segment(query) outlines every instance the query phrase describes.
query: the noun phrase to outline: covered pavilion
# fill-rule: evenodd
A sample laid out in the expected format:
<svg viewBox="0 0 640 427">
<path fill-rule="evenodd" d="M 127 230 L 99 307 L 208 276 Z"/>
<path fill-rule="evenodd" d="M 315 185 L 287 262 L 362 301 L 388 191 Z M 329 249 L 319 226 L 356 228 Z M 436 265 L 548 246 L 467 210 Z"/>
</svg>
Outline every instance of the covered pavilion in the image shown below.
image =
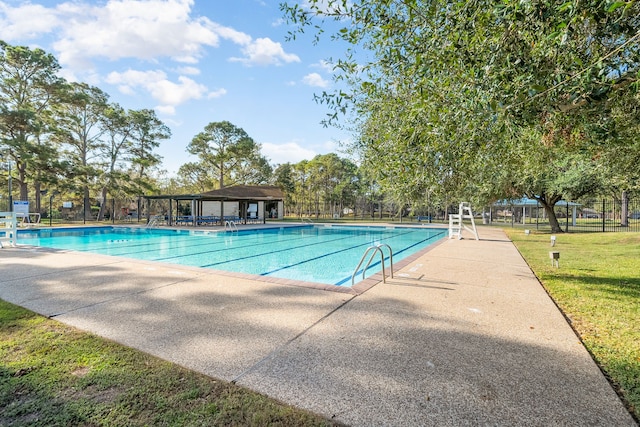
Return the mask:
<svg viewBox="0 0 640 427">
<path fill-rule="evenodd" d="M 506 210 L 512 222 L 525 224 L 528 218 L 530 222 L 539 218 L 541 213 L 543 218 L 547 217 L 545 211 L 537 200 L 524 197 L 524 198 L 512 200 L 502 200 L 494 203 L 491 207 L 489 214 L 489 221 L 493 223 L 494 215 L 494 211 L 497 215 L 499 211 L 503 211 L 502 215 L 495 216 L 502 216 L 505 221 L 507 217 L 504 212 Z M 576 226 L 577 208 L 580 204 L 561 200 L 554 205 L 558 211 L 563 211 L 565 218 L 572 218 L 572 225 Z"/>
<path fill-rule="evenodd" d="M 279 187 L 266 185 L 236 185 L 198 194 L 166 195 L 143 195 L 148 207 L 147 212 L 150 216 L 152 211 L 151 206 L 151 201 L 166 201 L 168 206 L 161 212 L 155 212 L 159 215 L 164 215 L 168 225 L 221 225 L 228 221 L 244 223 L 253 222 L 260 222 L 265 223 L 267 218 L 282 219 L 284 212 L 284 194 Z"/>
</svg>

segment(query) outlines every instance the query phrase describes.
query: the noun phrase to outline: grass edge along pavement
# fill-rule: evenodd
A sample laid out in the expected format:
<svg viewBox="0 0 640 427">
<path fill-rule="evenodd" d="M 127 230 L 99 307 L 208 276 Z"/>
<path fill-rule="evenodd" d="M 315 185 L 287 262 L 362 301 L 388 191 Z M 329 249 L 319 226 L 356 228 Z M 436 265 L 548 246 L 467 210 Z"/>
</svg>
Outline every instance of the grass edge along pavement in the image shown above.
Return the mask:
<svg viewBox="0 0 640 427">
<path fill-rule="evenodd" d="M 551 297 L 562 311 L 596 362 L 622 399 L 636 421 L 640 423 L 640 276 L 640 233 L 608 233 L 556 234 L 556 245 L 551 249 L 551 234 L 532 232 L 528 235 L 518 229 L 505 229 L 507 234 Z M 560 252 L 559 267 L 552 266 L 550 255 L 551 250 Z"/>
<path fill-rule="evenodd" d="M 211 426 L 215 425 L 335 426 L 339 424 L 233 384 L 206 376 L 146 354 L 60 323 L 4 301 L 0 300 L 0 416 L 0 425 L 9 426 L 124 425 L 194 425 Z"/>
</svg>

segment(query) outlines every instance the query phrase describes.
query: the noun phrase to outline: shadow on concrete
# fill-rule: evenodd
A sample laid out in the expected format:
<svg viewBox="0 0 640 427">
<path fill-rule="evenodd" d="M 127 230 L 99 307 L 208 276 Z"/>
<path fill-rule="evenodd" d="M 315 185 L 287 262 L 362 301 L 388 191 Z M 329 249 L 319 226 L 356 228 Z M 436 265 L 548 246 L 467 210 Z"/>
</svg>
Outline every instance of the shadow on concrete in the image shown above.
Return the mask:
<svg viewBox="0 0 640 427">
<path fill-rule="evenodd" d="M 407 284 L 398 283 L 357 296 L 222 276 L 207 271 L 88 255 L 45 253 L 26 258 L 14 257 L 0 262 L 0 298 L 197 371 L 229 381 L 240 377 L 238 384 L 352 425 L 635 425 L 576 337 L 570 344 L 554 336 L 552 330 L 525 329 L 484 320 L 447 302 L 460 288 L 414 284 L 409 293 L 392 298 L 390 292 Z M 515 314 L 534 317 L 534 312 Z M 457 284 L 440 279 L 443 284 Z"/>
</svg>

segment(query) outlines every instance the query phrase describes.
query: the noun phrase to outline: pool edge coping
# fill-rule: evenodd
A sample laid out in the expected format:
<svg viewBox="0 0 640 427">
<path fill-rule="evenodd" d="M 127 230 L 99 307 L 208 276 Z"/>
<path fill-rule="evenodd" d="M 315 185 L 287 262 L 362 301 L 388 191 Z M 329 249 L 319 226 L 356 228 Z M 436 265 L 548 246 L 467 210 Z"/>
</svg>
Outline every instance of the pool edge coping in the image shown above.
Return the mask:
<svg viewBox="0 0 640 427">
<path fill-rule="evenodd" d="M 199 272 L 205 275 L 217 275 L 286 286 L 290 286 L 355 295 L 362 294 L 385 280 L 381 271 L 373 274 L 357 282 L 352 286 L 341 286 L 308 281 L 274 277 L 269 277 L 260 275 L 178 264 L 160 261 L 144 260 L 104 254 L 93 254 L 107 259 L 118 260 L 124 260 L 145 265 L 155 265 L 159 263 L 177 269 Z M 417 252 L 406 257 L 394 264 L 393 272 L 398 271 L 436 247 L 448 239 L 444 236 L 435 242 Z M 353 227 L 412 228 L 422 229 L 426 228 L 447 229 L 438 223 L 431 227 L 426 224 L 366 224 L 337 224 L 337 226 Z M 39 230 L 52 230 L 86 228 L 146 228 L 142 226 L 117 225 L 83 225 L 64 227 L 46 227 L 25 229 L 30 231 Z M 262 225 L 252 227 L 248 225 L 243 229 L 249 231 L 254 230 L 274 229 L 305 226 L 334 226 L 333 223 L 326 224 L 322 223 L 292 223 L 274 225 L 266 227 Z M 29 251 L 67 253 L 77 253 L 82 254 L 83 252 L 66 249 L 49 248 L 18 243 L 17 248 L 22 248 Z M 211 230 L 203 227 L 154 227 L 160 230 L 192 231 L 227 232 L 223 229 Z"/>
</svg>

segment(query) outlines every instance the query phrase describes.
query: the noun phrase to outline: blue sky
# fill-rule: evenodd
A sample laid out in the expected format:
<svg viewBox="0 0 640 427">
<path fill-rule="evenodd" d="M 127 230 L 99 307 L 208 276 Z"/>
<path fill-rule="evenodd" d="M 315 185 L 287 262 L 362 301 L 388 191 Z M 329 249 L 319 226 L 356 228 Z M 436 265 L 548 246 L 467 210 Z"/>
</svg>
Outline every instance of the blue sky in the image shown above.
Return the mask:
<svg viewBox="0 0 640 427">
<path fill-rule="evenodd" d="M 128 109 L 154 108 L 159 116 L 172 130 L 172 139 L 163 142 L 159 150 L 166 170 L 173 175 L 182 163 L 194 160 L 186 151 L 186 145 L 207 123 L 226 120 L 243 129 L 263 147 L 262 152 L 274 164 L 311 159 L 314 155 L 340 151 L 339 142 L 348 140 L 350 135 L 335 128 L 324 128 L 320 123 L 328 110 L 312 100 L 314 95 L 333 88 L 332 73 L 325 60 L 339 57 L 344 51 L 344 46 L 327 38 L 314 47 L 310 35 L 287 43 L 285 36 L 290 29 L 283 21 L 277 0 L 0 0 L 0 39 L 10 44 L 39 47 L 55 55 L 62 66 L 62 75 L 69 80 L 87 82 L 107 92 L 113 101 Z"/>
</svg>

